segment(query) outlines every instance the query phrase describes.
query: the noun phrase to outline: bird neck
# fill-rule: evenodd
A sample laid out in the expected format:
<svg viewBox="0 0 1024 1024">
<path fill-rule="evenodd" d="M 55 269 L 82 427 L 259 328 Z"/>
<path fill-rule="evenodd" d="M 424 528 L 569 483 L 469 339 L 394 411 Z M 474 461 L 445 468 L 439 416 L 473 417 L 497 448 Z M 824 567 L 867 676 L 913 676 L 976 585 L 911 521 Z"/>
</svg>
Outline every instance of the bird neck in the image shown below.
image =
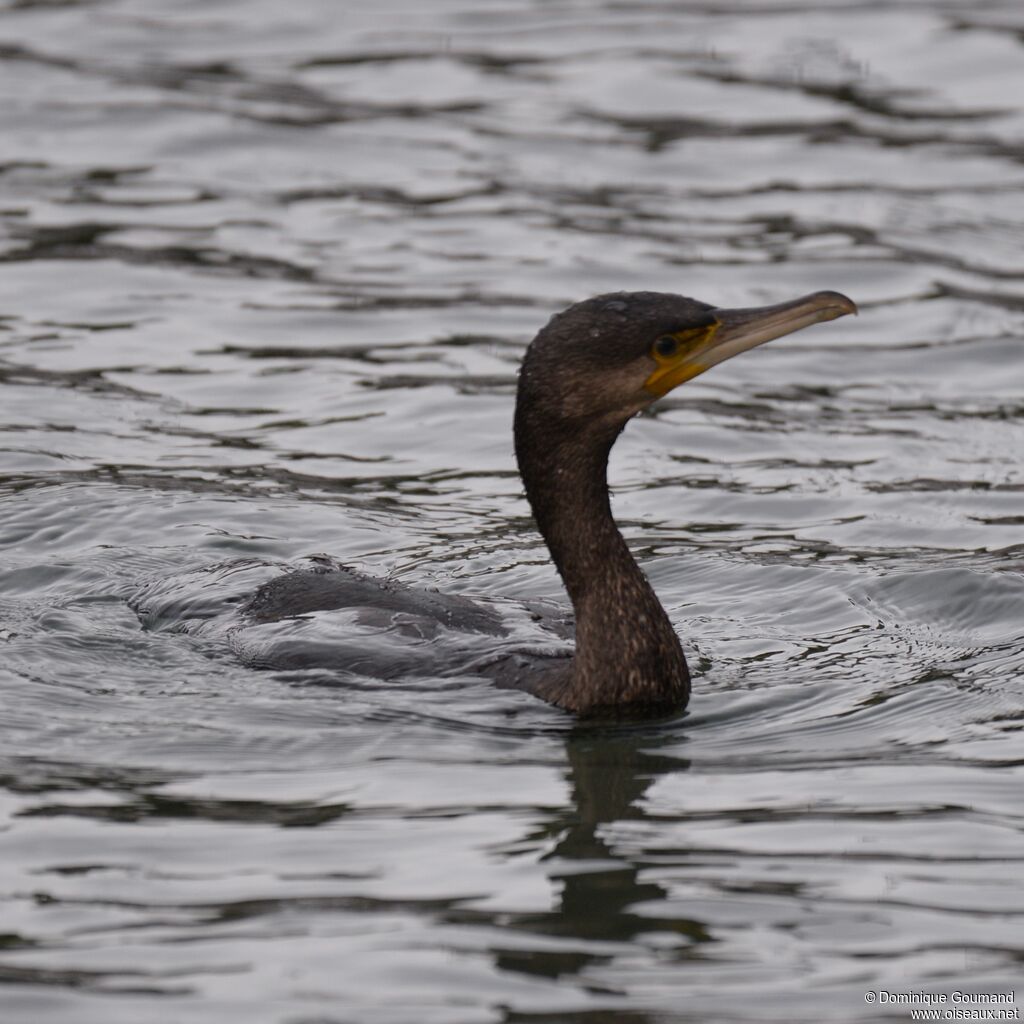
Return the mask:
<svg viewBox="0 0 1024 1024">
<path fill-rule="evenodd" d="M 689 676 L 679 641 L 666 614 L 649 583 L 630 552 L 612 516 L 607 481 L 607 458 L 623 424 L 586 424 L 574 431 L 545 430 L 526 413 L 516 412 L 516 452 L 527 496 L 538 526 L 573 603 L 576 623 L 576 649 L 570 670 L 560 678 L 554 692 L 542 694 L 559 705 L 578 712 L 616 711 L 631 707 L 649 712 L 684 707 L 689 693 Z"/>
</svg>

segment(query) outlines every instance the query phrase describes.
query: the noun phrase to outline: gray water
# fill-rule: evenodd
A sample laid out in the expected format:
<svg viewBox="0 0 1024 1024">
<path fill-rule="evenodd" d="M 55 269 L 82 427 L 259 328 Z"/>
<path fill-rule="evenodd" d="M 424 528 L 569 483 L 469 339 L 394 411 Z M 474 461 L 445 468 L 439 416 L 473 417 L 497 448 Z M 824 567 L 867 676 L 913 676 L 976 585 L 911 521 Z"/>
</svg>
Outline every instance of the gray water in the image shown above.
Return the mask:
<svg viewBox="0 0 1024 1024">
<path fill-rule="evenodd" d="M 3 0 L 0 4 L 0 1013 L 3 1024 L 432 1024 L 910 1020 L 885 993 L 1015 993 L 1024 991 L 1024 340 L 1024 10 L 1017 0 L 643 2 L 224 0 Z M 679 629 L 696 681 L 689 713 L 668 721 L 598 728 L 476 679 L 332 680 L 246 669 L 201 624 L 212 608 L 317 555 L 412 584 L 492 597 L 564 600 L 521 493 L 509 442 L 516 366 L 526 343 L 552 312 L 593 293 L 621 289 L 673 290 L 724 306 L 777 301 L 824 287 L 851 294 L 863 313 L 766 346 L 687 385 L 627 429 L 611 463 L 616 517 Z M 344 632 L 328 615 L 305 626 Z"/>
</svg>

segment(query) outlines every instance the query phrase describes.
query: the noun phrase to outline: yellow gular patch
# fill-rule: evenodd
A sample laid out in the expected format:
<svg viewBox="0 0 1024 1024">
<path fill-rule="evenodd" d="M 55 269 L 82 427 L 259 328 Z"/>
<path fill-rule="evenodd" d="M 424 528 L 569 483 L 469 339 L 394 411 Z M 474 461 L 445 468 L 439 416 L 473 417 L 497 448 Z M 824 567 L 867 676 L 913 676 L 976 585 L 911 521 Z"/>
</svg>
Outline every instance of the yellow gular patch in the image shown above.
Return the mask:
<svg viewBox="0 0 1024 1024">
<path fill-rule="evenodd" d="M 709 368 L 701 360 L 701 355 L 707 351 L 720 325 L 717 321 L 710 325 L 660 336 L 652 345 L 649 354 L 657 367 L 644 383 L 645 389 L 657 397 L 661 397 L 682 383 L 695 377 Z"/>
</svg>

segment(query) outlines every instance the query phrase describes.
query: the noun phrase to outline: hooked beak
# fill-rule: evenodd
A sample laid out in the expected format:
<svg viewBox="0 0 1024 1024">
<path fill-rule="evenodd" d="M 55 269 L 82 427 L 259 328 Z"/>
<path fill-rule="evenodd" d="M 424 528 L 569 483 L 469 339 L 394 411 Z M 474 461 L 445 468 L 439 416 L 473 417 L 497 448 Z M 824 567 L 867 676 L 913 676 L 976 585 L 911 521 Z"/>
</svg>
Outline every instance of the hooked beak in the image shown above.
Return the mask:
<svg viewBox="0 0 1024 1024">
<path fill-rule="evenodd" d="M 769 341 L 813 325 L 858 312 L 854 302 L 839 292 L 821 291 L 791 301 L 769 306 L 738 309 L 712 309 L 714 323 L 695 337 L 693 332 L 680 332 L 680 348 L 677 354 L 659 365 L 645 383 L 646 390 L 659 397 L 725 360 Z"/>
</svg>

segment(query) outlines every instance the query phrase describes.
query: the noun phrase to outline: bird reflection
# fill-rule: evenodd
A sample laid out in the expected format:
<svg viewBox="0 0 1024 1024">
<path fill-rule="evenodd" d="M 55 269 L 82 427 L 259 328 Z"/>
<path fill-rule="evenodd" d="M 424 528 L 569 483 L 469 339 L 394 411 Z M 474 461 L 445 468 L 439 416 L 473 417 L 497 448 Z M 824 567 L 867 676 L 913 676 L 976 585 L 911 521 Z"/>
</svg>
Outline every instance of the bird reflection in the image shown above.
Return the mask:
<svg viewBox="0 0 1024 1024">
<path fill-rule="evenodd" d="M 553 909 L 543 914 L 519 915 L 509 925 L 515 929 L 568 940 L 560 950 L 491 948 L 498 968 L 552 979 L 580 974 L 587 969 L 611 962 L 622 951 L 601 945 L 629 943 L 654 932 L 670 932 L 676 941 L 666 948 L 678 956 L 711 939 L 703 923 L 694 919 L 646 916 L 638 907 L 652 901 L 664 906 L 668 892 L 662 884 L 641 877 L 643 866 L 616 849 L 606 827 L 618 822 L 645 819 L 644 795 L 655 779 L 688 770 L 687 760 L 657 751 L 658 746 L 678 743 L 677 731 L 667 734 L 641 728 L 611 727 L 604 729 L 579 727 L 571 733 L 566 743 L 571 805 L 530 838 L 535 841 L 558 837 L 544 859 L 550 866 L 549 878 L 558 886 L 559 896 Z M 625 1019 L 641 1024 L 650 1018 L 634 1012 Z M 599 1021 L 601 1016 L 586 1015 L 587 1021 Z M 534 1019 L 516 1014 L 508 1020 Z M 599 987 L 588 978 L 587 988 Z"/>
</svg>

